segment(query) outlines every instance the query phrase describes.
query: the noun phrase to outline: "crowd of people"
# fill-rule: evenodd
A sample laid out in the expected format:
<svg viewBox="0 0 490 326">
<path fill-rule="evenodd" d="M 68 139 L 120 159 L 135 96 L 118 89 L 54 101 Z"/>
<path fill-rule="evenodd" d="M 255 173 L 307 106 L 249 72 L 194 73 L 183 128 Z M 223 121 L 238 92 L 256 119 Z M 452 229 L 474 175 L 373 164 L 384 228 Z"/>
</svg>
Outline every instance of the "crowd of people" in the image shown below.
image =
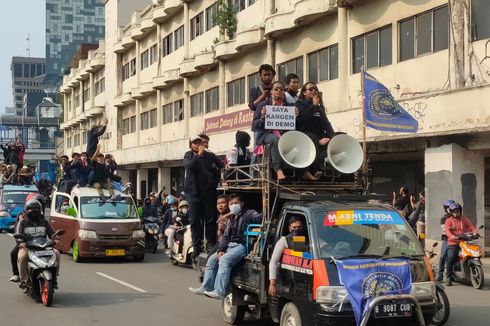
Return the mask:
<svg viewBox="0 0 490 326">
<path fill-rule="evenodd" d="M 0 184 L 12 184 L 29 185 L 33 183 L 34 172 L 28 166 L 24 166 L 24 161 L 25 147 L 18 136 L 14 141 L 9 142 L 5 144 L 0 144 L 0 147 L 3 151 L 3 160 L 0 160 Z"/>
</svg>

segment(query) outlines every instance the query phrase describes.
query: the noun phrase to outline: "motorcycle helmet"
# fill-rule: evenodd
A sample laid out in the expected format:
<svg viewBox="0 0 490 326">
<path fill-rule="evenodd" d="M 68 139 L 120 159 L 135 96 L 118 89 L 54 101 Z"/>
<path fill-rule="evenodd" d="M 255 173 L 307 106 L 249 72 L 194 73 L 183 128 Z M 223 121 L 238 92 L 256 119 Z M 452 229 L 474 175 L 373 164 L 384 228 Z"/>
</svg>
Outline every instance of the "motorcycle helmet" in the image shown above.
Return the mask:
<svg viewBox="0 0 490 326">
<path fill-rule="evenodd" d="M 460 210 L 458 211 L 462 212 L 462 206 L 458 203 L 455 202 L 453 203 L 449 206 L 448 211 L 451 213 L 456 210 Z"/>
<path fill-rule="evenodd" d="M 445 200 L 443 204 L 443 209 L 446 213 L 447 212 L 449 207 L 451 204 L 455 203 L 454 200 Z"/>
<path fill-rule="evenodd" d="M 34 199 L 30 199 L 26 204 L 24 209 L 27 221 L 36 222 L 40 221 L 43 215 L 42 214 L 42 206 L 41 204 L 38 200 Z"/>
<path fill-rule="evenodd" d="M 188 202 L 186 200 L 182 200 L 181 202 L 180 200 L 178 207 L 179 209 L 184 206 L 188 206 Z"/>
<path fill-rule="evenodd" d="M 45 197 L 41 194 L 38 193 L 34 195 L 32 199 L 34 199 L 38 201 L 41 205 L 41 209 L 44 216 L 44 214 L 46 206 L 46 201 Z"/>
<path fill-rule="evenodd" d="M 166 201 L 168 205 L 173 205 L 175 203 L 175 199 L 172 195 L 168 195 L 166 198 Z"/>
</svg>

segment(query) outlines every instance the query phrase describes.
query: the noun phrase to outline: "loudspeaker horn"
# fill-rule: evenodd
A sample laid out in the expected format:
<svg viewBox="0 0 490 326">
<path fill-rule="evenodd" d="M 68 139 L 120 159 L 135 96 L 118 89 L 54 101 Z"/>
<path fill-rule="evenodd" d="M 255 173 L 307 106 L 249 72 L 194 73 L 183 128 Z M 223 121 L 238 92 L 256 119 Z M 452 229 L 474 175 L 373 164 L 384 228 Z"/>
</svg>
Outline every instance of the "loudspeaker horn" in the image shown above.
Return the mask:
<svg viewBox="0 0 490 326">
<path fill-rule="evenodd" d="M 278 145 L 279 152 L 281 156 L 285 163 L 295 168 L 305 168 L 312 164 L 315 160 L 316 152 L 315 146 L 312 140 L 305 134 L 301 132 L 297 131 L 289 131 L 280 137 Z"/>
<path fill-rule="evenodd" d="M 345 174 L 350 174 L 356 172 L 361 167 L 363 160 L 363 151 L 358 141 L 354 138 L 345 134 L 339 134 L 331 139 L 328 145 L 326 162 L 338 171 Z"/>
</svg>

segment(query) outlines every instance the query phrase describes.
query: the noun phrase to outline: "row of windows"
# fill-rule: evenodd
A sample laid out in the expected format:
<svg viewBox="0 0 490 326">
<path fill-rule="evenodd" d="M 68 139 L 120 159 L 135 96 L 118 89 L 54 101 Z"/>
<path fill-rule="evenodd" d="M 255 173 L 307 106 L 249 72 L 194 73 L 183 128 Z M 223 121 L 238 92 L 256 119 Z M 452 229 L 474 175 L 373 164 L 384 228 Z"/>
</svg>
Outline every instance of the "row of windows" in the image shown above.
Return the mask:
<svg viewBox="0 0 490 326">
<path fill-rule="evenodd" d="M 39 76 L 45 73 L 45 66 L 46 65 L 42 64 L 15 63 L 13 69 L 14 67 L 14 77 L 32 78 L 35 77 Z"/>
<path fill-rule="evenodd" d="M 162 57 L 163 57 L 170 54 L 171 53 L 184 45 L 184 26 L 182 25 L 173 32 L 164 37 L 162 41 Z"/>
</svg>

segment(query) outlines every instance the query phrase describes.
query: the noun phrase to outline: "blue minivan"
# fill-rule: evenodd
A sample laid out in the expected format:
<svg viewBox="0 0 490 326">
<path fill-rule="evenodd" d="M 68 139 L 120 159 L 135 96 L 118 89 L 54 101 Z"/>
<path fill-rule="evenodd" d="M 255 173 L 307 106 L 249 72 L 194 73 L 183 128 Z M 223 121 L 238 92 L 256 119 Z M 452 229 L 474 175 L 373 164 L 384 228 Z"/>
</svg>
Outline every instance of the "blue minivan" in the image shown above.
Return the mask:
<svg viewBox="0 0 490 326">
<path fill-rule="evenodd" d="M 29 194 L 34 193 L 38 193 L 38 188 L 34 185 L 15 185 L 9 184 L 1 185 L 0 183 L 0 231 L 14 231 L 16 218 L 19 213 L 23 211 L 25 203 L 26 198 Z"/>
</svg>

